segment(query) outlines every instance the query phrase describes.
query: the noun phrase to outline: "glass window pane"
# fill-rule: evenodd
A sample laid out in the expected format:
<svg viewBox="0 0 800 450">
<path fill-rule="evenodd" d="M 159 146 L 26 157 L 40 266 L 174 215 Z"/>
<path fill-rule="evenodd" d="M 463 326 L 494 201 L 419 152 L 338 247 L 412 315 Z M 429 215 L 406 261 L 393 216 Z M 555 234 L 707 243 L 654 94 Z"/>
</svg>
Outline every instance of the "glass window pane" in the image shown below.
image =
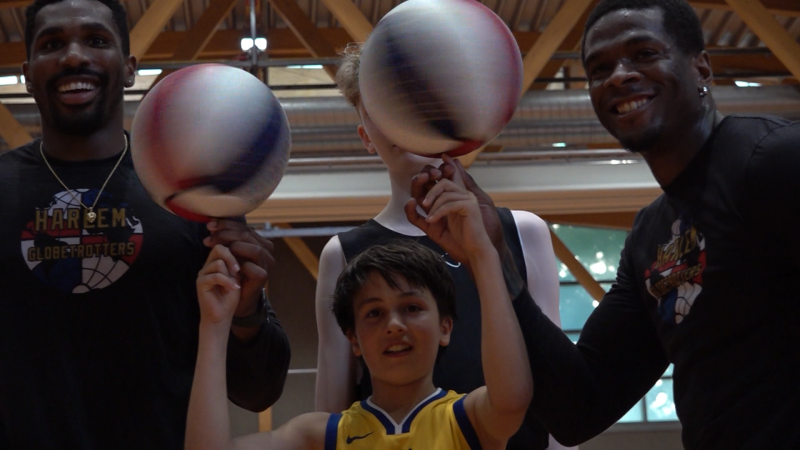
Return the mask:
<svg viewBox="0 0 800 450">
<path fill-rule="evenodd" d="M 577 343 L 578 340 L 580 335 L 580 332 L 569 332 L 565 334 L 567 335 L 567 336 L 573 343 L 573 344 Z"/>
<path fill-rule="evenodd" d="M 595 307 L 593 303 L 594 301 L 584 288 L 580 285 L 560 285 L 560 313 L 563 330 L 574 331 L 581 330 L 586 320 Z"/>
<path fill-rule="evenodd" d="M 665 377 L 672 377 L 673 373 L 674 365 L 672 364 L 670 364 L 663 375 Z"/>
<path fill-rule="evenodd" d="M 554 224 L 550 226 L 556 234 L 573 253 L 576 257 L 593 276 L 597 281 L 613 281 L 616 276 L 616 270 L 627 233 L 626 231 L 587 227 Z M 558 265 L 560 281 L 574 281 L 574 278 L 559 260 Z"/>
<path fill-rule="evenodd" d="M 641 399 L 617 422 L 621 423 L 642 422 L 643 420 L 643 407 Z"/>
<path fill-rule="evenodd" d="M 678 421 L 675 409 L 675 405 L 673 399 L 673 383 L 671 379 L 658 380 L 655 385 L 645 396 L 646 413 L 648 421 Z"/>
</svg>

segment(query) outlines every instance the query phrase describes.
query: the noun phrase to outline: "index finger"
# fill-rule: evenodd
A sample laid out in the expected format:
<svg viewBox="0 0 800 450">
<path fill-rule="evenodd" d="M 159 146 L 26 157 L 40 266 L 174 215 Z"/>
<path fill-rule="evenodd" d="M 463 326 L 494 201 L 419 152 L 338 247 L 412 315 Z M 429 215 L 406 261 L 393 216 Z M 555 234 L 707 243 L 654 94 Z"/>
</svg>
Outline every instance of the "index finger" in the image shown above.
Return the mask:
<svg viewBox="0 0 800 450">
<path fill-rule="evenodd" d="M 206 261 L 206 265 L 213 261 L 220 260 L 224 262 L 230 275 L 234 276 L 240 271 L 240 267 L 236 259 L 228 247 L 218 244 L 212 248 Z"/>
</svg>

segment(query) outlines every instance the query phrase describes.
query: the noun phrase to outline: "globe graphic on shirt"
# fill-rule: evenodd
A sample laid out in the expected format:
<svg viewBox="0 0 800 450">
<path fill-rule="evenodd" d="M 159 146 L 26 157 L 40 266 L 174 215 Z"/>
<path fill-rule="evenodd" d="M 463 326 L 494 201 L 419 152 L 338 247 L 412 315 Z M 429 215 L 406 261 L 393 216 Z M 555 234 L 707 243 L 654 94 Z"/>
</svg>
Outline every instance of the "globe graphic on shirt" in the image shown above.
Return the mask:
<svg viewBox="0 0 800 450">
<path fill-rule="evenodd" d="M 108 287 L 121 278 L 128 270 L 137 257 L 142 243 L 142 228 L 141 223 L 126 204 L 117 200 L 113 195 L 104 193 L 94 207 L 97 217 L 93 223 L 86 220 L 86 209 L 80 204 L 89 205 L 95 204 L 97 189 L 75 189 L 71 194 L 67 191 L 56 193 L 47 207 L 36 209 L 34 218 L 27 223 L 21 239 L 22 253 L 29 268 L 43 283 L 68 293 L 79 294 Z"/>
</svg>

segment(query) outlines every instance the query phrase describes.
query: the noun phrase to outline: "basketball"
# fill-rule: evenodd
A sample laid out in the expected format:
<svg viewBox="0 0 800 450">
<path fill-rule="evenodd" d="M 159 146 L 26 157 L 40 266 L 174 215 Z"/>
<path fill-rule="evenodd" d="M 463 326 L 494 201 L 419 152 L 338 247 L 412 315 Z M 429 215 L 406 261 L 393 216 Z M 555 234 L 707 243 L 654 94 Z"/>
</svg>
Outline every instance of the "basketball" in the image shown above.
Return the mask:
<svg viewBox="0 0 800 450">
<path fill-rule="evenodd" d="M 466 154 L 491 141 L 511 119 L 519 100 L 522 84 L 522 61 L 517 43 L 507 26 L 493 11 L 476 1 L 470 0 L 409 0 L 396 7 L 380 20 L 365 43 L 360 60 L 359 87 L 364 107 L 375 124 L 395 145 L 417 154 L 436 156 L 444 153 L 454 156 Z"/>
<path fill-rule="evenodd" d="M 218 64 L 202 64 L 175 71 L 153 87 L 142 101 L 134 117 L 131 132 L 131 150 L 135 169 L 145 188 L 157 203 L 171 212 L 192 220 L 207 221 L 212 217 L 231 217 L 244 215 L 259 206 L 274 190 L 285 172 L 290 152 L 290 131 L 284 110 L 270 89 L 256 77 L 240 69 Z"/>
</svg>

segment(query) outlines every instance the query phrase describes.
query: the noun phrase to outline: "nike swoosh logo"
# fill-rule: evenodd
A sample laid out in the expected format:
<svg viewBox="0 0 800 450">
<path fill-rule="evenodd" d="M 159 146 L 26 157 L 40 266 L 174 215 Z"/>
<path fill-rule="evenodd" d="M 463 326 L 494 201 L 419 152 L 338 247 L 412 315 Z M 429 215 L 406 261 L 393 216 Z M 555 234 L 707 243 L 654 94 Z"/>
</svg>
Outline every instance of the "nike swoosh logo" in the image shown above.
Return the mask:
<svg viewBox="0 0 800 450">
<path fill-rule="evenodd" d="M 374 433 L 374 431 L 365 435 L 359 436 L 354 436 L 352 437 L 348 436 L 346 440 L 346 444 L 350 444 L 354 441 L 366 438 L 367 437 Z"/>
</svg>

